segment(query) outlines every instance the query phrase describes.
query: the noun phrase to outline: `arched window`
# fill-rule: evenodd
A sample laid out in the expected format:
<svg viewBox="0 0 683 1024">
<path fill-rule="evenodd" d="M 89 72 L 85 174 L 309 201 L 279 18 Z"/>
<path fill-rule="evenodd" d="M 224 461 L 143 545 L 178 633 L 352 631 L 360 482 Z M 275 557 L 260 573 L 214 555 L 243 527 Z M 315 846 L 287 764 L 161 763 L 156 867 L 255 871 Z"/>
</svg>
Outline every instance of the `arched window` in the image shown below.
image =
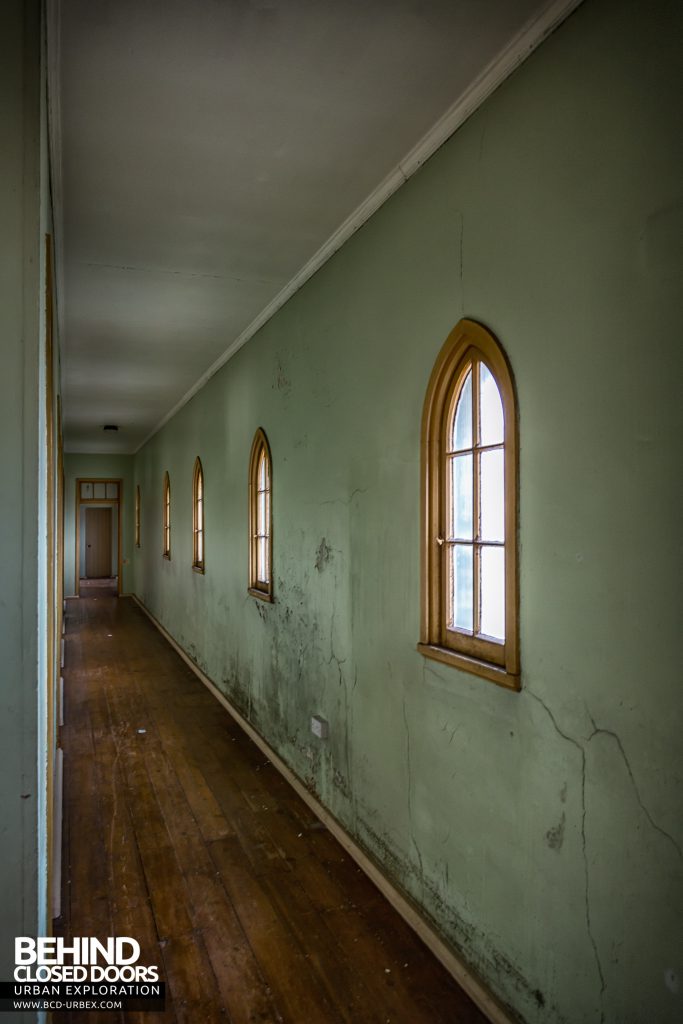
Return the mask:
<svg viewBox="0 0 683 1024">
<path fill-rule="evenodd" d="M 475 321 L 461 320 L 450 334 L 437 359 L 427 390 L 422 420 L 422 596 L 421 653 L 512 688 L 519 689 L 517 548 L 517 421 L 513 378 L 504 352 L 491 333 Z"/>
<path fill-rule="evenodd" d="M 136 485 L 135 500 L 135 545 L 139 548 L 141 544 L 141 497 L 139 485 Z"/>
<path fill-rule="evenodd" d="M 163 556 L 168 559 L 171 559 L 171 499 L 170 480 L 168 472 L 165 472 L 163 486 Z"/>
<path fill-rule="evenodd" d="M 270 602 L 273 598 L 272 556 L 272 464 L 270 450 L 265 433 L 259 428 L 256 433 L 252 446 L 249 467 L 249 592 L 256 596 Z"/>
<path fill-rule="evenodd" d="M 201 461 L 198 456 L 195 461 L 193 479 L 193 570 L 204 573 L 204 481 Z"/>
</svg>

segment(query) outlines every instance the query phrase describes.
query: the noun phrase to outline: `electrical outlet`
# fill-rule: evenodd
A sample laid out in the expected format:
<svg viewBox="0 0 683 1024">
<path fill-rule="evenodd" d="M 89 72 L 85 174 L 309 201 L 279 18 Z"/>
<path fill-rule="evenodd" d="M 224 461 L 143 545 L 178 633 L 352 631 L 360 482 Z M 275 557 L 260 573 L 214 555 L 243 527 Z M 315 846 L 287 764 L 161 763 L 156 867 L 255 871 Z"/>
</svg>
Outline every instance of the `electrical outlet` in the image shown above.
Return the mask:
<svg viewBox="0 0 683 1024">
<path fill-rule="evenodd" d="M 329 724 L 326 719 L 318 715 L 314 715 L 311 719 L 311 732 L 320 739 L 327 739 L 329 735 Z"/>
</svg>

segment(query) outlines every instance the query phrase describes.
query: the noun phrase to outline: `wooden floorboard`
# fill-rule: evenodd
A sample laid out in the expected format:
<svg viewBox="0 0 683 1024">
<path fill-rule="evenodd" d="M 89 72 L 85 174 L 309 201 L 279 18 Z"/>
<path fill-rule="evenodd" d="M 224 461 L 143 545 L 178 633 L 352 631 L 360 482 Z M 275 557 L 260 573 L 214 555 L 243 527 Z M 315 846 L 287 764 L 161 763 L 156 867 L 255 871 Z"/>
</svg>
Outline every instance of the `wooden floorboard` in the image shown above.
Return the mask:
<svg viewBox="0 0 683 1024">
<path fill-rule="evenodd" d="M 141 944 L 141 963 L 158 965 L 168 988 L 164 1013 L 54 1013 L 55 1024 L 81 1020 L 157 1024 L 212 1024 L 484 1024 L 485 1018 L 267 759 L 198 680 L 133 602 L 99 593 L 68 601 L 65 668 L 63 914 L 56 931 L 64 937 L 130 935 Z"/>
</svg>

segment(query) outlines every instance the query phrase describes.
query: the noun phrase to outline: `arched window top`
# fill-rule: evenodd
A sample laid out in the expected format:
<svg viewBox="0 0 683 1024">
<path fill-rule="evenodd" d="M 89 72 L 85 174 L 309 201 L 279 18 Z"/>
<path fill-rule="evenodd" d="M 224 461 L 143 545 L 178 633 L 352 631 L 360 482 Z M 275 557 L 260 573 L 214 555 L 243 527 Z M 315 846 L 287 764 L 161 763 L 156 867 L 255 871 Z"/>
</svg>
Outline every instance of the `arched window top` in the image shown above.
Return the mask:
<svg viewBox="0 0 683 1024">
<path fill-rule="evenodd" d="M 251 449 L 249 469 L 249 591 L 255 596 L 272 602 L 273 596 L 272 547 L 272 462 L 269 444 L 264 431 L 260 427 L 256 432 Z"/>
<path fill-rule="evenodd" d="M 204 523 L 204 478 L 202 464 L 198 455 L 195 461 L 193 475 L 193 569 L 202 574 L 205 570 L 205 546 Z"/>
<path fill-rule="evenodd" d="M 262 446 L 259 453 L 257 471 L 257 481 L 259 490 L 264 491 L 268 489 L 269 481 L 269 468 L 267 455 L 265 446 Z"/>
<path fill-rule="evenodd" d="M 455 401 L 452 414 L 449 419 L 449 447 L 452 452 L 505 443 L 505 420 L 503 402 L 499 386 L 482 353 L 473 348 L 468 358 L 464 359 L 461 374 L 464 373 L 460 387 L 456 387 L 454 395 Z"/>
<path fill-rule="evenodd" d="M 170 478 L 167 470 L 164 475 L 163 486 L 163 556 L 169 560 L 171 557 L 171 495 Z"/>
<path fill-rule="evenodd" d="M 517 420 L 513 379 L 505 354 L 492 334 L 475 321 L 463 320 L 451 332 L 438 357 L 430 379 L 423 412 L 422 437 L 422 619 L 420 652 L 515 689 L 519 686 L 517 571 Z"/>
</svg>

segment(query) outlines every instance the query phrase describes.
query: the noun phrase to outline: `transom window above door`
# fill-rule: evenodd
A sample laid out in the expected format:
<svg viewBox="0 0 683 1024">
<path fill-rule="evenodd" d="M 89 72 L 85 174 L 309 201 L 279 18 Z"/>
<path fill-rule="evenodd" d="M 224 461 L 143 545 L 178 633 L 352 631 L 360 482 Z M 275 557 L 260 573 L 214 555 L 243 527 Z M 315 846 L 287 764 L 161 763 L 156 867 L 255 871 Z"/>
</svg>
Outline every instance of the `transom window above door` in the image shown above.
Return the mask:
<svg viewBox="0 0 683 1024">
<path fill-rule="evenodd" d="M 96 500 L 118 501 L 119 495 L 119 486 L 118 481 L 90 481 L 80 480 L 80 497 L 81 501 Z"/>
</svg>

